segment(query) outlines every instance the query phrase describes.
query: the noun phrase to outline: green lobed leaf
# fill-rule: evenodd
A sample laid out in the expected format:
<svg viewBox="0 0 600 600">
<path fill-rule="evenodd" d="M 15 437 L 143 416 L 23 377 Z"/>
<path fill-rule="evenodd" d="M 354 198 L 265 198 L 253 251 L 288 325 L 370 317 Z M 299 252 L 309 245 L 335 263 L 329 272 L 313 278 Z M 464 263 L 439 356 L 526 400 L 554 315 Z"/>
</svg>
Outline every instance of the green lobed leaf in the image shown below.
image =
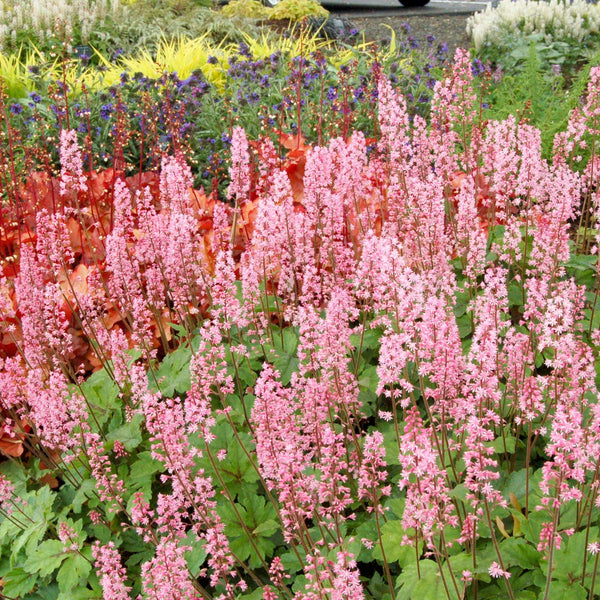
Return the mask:
<svg viewBox="0 0 600 600">
<path fill-rule="evenodd" d="M 242 432 L 238 433 L 239 441 L 235 436 L 229 424 L 225 422 L 218 425 L 213 431 L 218 438 L 212 444 L 214 454 L 221 449 L 227 450 L 225 458 L 215 463 L 224 484 L 230 492 L 236 495 L 259 480 L 259 476 L 240 444 L 241 442 L 247 450 L 251 451 L 254 445 L 248 433 Z M 201 463 L 208 473 L 214 473 L 212 463 L 205 457 Z"/>
<path fill-rule="evenodd" d="M 194 576 L 198 575 L 199 571 L 207 556 L 204 546 L 204 541 L 199 540 L 197 536 L 193 532 L 189 532 L 187 536 L 185 545 L 189 546 L 191 550 L 185 553 L 185 556 L 190 573 Z"/>
<path fill-rule="evenodd" d="M 533 569 L 538 567 L 541 559 L 541 554 L 533 544 L 529 543 L 524 538 L 518 538 L 512 537 L 502 541 L 499 546 L 505 565 L 510 566 L 517 566 L 526 569 Z"/>
<path fill-rule="evenodd" d="M 150 496 L 151 488 L 156 474 L 162 472 L 164 467 L 160 462 L 154 459 L 149 451 L 138 452 L 135 461 L 131 463 L 131 469 L 126 481 L 128 490 L 133 491 L 142 490 L 146 496 Z"/>
<path fill-rule="evenodd" d="M 95 419 L 100 425 L 104 425 L 109 418 L 112 412 L 120 408 L 119 393 L 119 388 L 110 376 L 106 369 L 101 369 L 94 373 L 81 384 L 81 391 L 85 398 L 87 403 L 93 411 Z"/>
<path fill-rule="evenodd" d="M 48 540 L 41 543 L 35 551 L 25 562 L 23 566 L 28 573 L 37 574 L 42 577 L 49 575 L 59 567 L 68 555 L 65 553 L 63 543 L 59 540 Z"/>
<path fill-rule="evenodd" d="M 24 546 L 26 554 L 30 555 L 37 547 L 43 538 L 47 530 L 48 524 L 45 519 L 30 526 L 15 538 L 11 546 L 11 555 L 14 560 Z"/>
<path fill-rule="evenodd" d="M 505 435 L 504 437 L 500 436 L 492 442 L 491 446 L 494 450 L 496 454 L 502 454 L 506 453 L 511 454 L 515 452 L 516 446 L 516 438 L 510 435 Z"/>
<path fill-rule="evenodd" d="M 580 581 L 583 573 L 583 569 L 584 561 L 587 561 L 586 570 L 586 581 L 584 582 L 586 586 L 590 585 L 593 571 L 594 557 L 586 550 L 586 541 L 598 540 L 599 527 L 590 527 L 588 531 L 580 531 L 570 536 L 563 535 L 560 549 L 556 549 L 554 552 L 552 575 L 553 582 L 556 580 L 570 583 L 576 581 Z M 542 570 L 546 575 L 547 571 L 547 561 L 542 562 Z"/>
<path fill-rule="evenodd" d="M 376 543 L 373 549 L 373 557 L 377 560 L 383 560 L 383 554 L 385 551 L 385 557 L 388 563 L 398 562 L 402 568 L 417 561 L 417 555 L 420 555 L 422 550 L 422 543 L 419 544 L 419 552 L 415 551 L 414 544 L 403 545 L 402 543 L 407 533 L 402 526 L 401 520 L 388 520 L 381 528 L 383 551 L 379 543 Z"/>
<path fill-rule="evenodd" d="M 219 513 L 225 524 L 225 530 L 232 546 L 232 550 L 243 560 L 249 559 L 249 563 L 253 569 L 262 565 L 262 560 L 271 556 L 275 546 L 269 538 L 279 530 L 279 525 L 276 512 L 271 503 L 267 501 L 265 497 L 257 494 L 243 493 L 240 496 L 240 502 L 235 502 L 235 508 L 228 502 L 219 505 Z"/>
<path fill-rule="evenodd" d="M 17 567 L 2 577 L 2 593 L 9 598 L 20 598 L 32 590 L 36 584 L 38 577 L 37 575 L 32 575 L 20 567 Z"/>
<path fill-rule="evenodd" d="M 515 593 L 515 600 L 537 600 L 537 596 L 536 592 L 529 590 L 521 590 Z"/>
<path fill-rule="evenodd" d="M 107 434 L 106 439 L 110 441 L 118 441 L 122 443 L 126 451 L 131 452 L 141 444 L 142 440 L 142 428 L 141 426 L 144 419 L 143 414 L 135 413 L 130 421 L 111 431 Z"/>
<path fill-rule="evenodd" d="M 80 513 L 83 505 L 91 498 L 95 496 L 96 490 L 96 486 L 93 479 L 85 478 L 75 492 L 71 505 L 74 513 Z"/>
<path fill-rule="evenodd" d="M 79 585 L 79 583 L 87 577 L 91 570 L 91 563 L 86 557 L 79 554 L 71 554 L 64 562 L 58 571 L 57 580 L 61 592 L 69 592 Z"/>
<path fill-rule="evenodd" d="M 362 331 L 362 327 L 358 328 L 357 333 L 350 334 L 350 342 L 356 349 L 361 348 L 362 350 L 377 349 L 380 344 L 380 338 L 382 334 L 382 329 L 380 328 L 370 329 L 367 322 L 367 324 L 363 334 Z"/>
<path fill-rule="evenodd" d="M 550 592 L 547 598 L 547 600 L 587 600 L 588 594 L 584 587 L 583 587 L 578 583 L 574 582 L 571 584 L 564 581 L 559 581 L 553 580 L 550 587 Z M 542 591 L 538 596 L 538 600 L 546 600 L 545 591 Z"/>
<path fill-rule="evenodd" d="M 281 335 L 279 331 L 275 331 L 273 346 L 266 346 L 266 359 L 276 368 L 280 375 L 280 381 L 284 386 L 289 384 L 291 380 L 292 374 L 298 370 L 299 362 L 297 355 L 297 349 L 299 341 L 298 334 L 295 328 L 288 328 L 282 330 Z"/>
<path fill-rule="evenodd" d="M 163 396 L 171 398 L 176 392 L 182 394 L 188 391 L 191 387 L 190 367 L 189 367 L 192 353 L 189 345 L 183 344 L 173 351 L 166 355 L 153 375 L 149 375 L 150 385 L 153 389 L 158 381 L 158 386 Z"/>
<path fill-rule="evenodd" d="M 473 324 L 472 317 L 471 313 L 465 313 L 456 319 L 457 324 L 459 331 L 460 338 L 462 339 L 466 338 L 472 334 L 473 328 Z"/>
<path fill-rule="evenodd" d="M 435 579 L 439 572 L 437 564 L 431 560 L 420 560 L 417 567 L 416 562 L 407 566 L 397 578 L 395 584 L 398 591 L 396 596 L 396 600 L 416 600 L 421 597 L 422 590 L 415 589 L 420 582 L 425 581 L 436 588 Z M 440 597 L 444 598 L 445 594 Z"/>
<path fill-rule="evenodd" d="M 508 289 L 508 298 L 509 306 L 517 306 L 519 307 L 524 305 L 524 297 L 523 288 L 522 284 L 513 281 L 509 284 Z"/>
<path fill-rule="evenodd" d="M 45 585 L 39 585 L 35 592 L 22 599 L 25 600 L 78 600 L 73 593 L 73 591 L 69 592 L 67 598 L 59 592 L 58 585 L 54 581 Z"/>
</svg>

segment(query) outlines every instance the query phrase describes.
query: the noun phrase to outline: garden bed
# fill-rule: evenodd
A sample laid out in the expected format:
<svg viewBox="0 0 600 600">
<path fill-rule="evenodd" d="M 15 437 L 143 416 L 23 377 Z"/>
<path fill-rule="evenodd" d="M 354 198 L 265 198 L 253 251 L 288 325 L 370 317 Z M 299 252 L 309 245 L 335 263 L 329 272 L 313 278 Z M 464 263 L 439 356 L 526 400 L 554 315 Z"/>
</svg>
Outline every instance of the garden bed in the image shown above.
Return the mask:
<svg viewBox="0 0 600 600">
<path fill-rule="evenodd" d="M 329 46 L 310 34 L 242 38 L 243 42 L 216 44 L 207 38 L 167 41 L 136 57 L 71 56 L 65 42 L 61 60 L 30 64 L 15 55 L 0 65 L 14 75 L 1 102 L 0 209 L 0 597 L 23 600 L 522 600 L 593 599 L 598 597 L 600 549 L 600 327 L 598 257 L 600 238 L 600 68 L 571 53 L 563 56 L 565 75 L 550 66 L 565 46 L 533 40 L 526 55 L 513 54 L 506 73 L 501 52 L 492 66 L 459 49 L 450 59 L 445 39 L 401 27 L 390 44 Z"/>
<path fill-rule="evenodd" d="M 408 24 L 411 29 L 410 33 L 421 46 L 426 46 L 428 37 L 433 36 L 440 42 L 447 43 L 451 56 L 458 47 L 467 48 L 470 44 L 470 39 L 466 32 L 466 24 L 469 15 L 459 14 L 430 17 L 409 16 L 387 17 L 372 17 L 366 18 L 352 17 L 352 22 L 359 30 L 364 33 L 367 40 L 371 41 L 380 42 L 390 37 L 390 27 L 396 34 L 402 38 L 405 34 L 404 22 Z"/>
</svg>

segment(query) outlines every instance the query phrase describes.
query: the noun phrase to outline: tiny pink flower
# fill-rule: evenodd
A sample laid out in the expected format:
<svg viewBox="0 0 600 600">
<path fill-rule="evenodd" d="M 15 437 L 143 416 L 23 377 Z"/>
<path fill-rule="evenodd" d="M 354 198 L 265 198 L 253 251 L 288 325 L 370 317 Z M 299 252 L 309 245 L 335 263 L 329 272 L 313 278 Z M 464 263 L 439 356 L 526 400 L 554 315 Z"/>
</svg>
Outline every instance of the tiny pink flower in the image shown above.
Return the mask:
<svg viewBox="0 0 600 600">
<path fill-rule="evenodd" d="M 498 563 L 494 561 L 490 566 L 488 570 L 489 575 L 494 578 L 498 578 L 502 577 L 509 578 L 511 575 L 511 573 L 503 570 Z"/>
</svg>

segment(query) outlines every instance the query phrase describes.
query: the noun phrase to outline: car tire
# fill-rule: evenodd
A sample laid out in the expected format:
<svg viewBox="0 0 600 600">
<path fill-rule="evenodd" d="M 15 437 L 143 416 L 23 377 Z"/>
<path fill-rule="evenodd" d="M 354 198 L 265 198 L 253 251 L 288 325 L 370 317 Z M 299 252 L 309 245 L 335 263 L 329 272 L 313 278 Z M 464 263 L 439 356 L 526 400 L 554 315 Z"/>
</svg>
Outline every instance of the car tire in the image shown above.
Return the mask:
<svg viewBox="0 0 600 600">
<path fill-rule="evenodd" d="M 409 8 L 422 7 L 428 4 L 430 0 L 399 0 L 399 1 L 404 7 Z"/>
</svg>

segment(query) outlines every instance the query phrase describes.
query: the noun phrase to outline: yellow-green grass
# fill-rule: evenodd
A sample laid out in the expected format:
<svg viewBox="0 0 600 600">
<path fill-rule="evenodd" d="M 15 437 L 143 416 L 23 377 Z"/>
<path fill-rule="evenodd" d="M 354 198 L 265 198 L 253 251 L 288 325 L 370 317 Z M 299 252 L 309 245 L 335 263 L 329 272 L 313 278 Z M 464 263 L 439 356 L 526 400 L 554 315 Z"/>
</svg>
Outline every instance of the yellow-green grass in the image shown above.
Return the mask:
<svg viewBox="0 0 600 600">
<path fill-rule="evenodd" d="M 41 52 L 34 48 L 26 52 L 22 50 L 14 54 L 0 53 L 0 79 L 3 83 L 5 92 L 12 100 L 26 97 L 27 93 L 35 89 L 35 80 L 28 67 L 38 66 L 37 78 L 44 80 L 65 80 L 74 94 L 80 94 L 84 86 L 91 91 L 105 89 L 118 83 L 123 72 L 131 74 L 142 73 L 146 78 L 157 79 L 167 72 L 176 72 L 181 79 L 187 78 L 192 72 L 200 70 L 208 82 L 223 90 L 226 82 L 229 57 L 239 53 L 236 44 L 214 44 L 205 36 L 197 38 L 181 37 L 161 40 L 154 55 L 144 48 L 133 56 L 122 57 L 115 63 L 94 48 L 97 60 L 105 68 L 101 70 L 94 66 L 83 66 L 79 61 L 74 59 L 64 62 L 59 57 L 49 61 Z M 325 50 L 332 44 L 318 36 L 318 32 L 292 31 L 292 35 L 274 37 L 264 32 L 259 37 L 243 36 L 255 61 L 266 58 L 279 51 L 288 60 L 301 55 L 306 56 L 317 50 Z M 364 41 L 357 45 L 325 53 L 330 65 L 336 68 L 355 59 L 358 55 L 369 51 L 372 45 Z M 391 43 L 384 53 L 379 55 L 379 60 L 385 60 L 396 54 L 396 41 L 392 30 Z"/>
</svg>

